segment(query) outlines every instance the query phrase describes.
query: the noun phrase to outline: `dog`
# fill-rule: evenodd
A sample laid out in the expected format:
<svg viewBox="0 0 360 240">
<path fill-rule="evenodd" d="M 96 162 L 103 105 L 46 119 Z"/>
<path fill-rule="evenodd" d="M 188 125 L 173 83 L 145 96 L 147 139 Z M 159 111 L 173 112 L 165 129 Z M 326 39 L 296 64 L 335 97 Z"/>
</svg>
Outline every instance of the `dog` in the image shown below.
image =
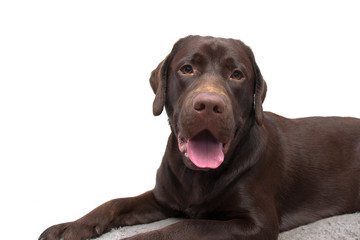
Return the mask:
<svg viewBox="0 0 360 240">
<path fill-rule="evenodd" d="M 155 95 L 153 106 L 153 115 L 160 115 L 165 107 L 169 120 L 171 132 L 162 162 L 158 170 L 154 189 L 136 197 L 116 199 L 105 203 L 78 220 L 53 226 L 44 231 L 39 240 L 76 240 L 94 238 L 116 227 L 147 223 L 171 217 L 179 217 L 185 219 L 165 228 L 127 238 L 129 240 L 191 240 L 212 239 L 275 240 L 280 232 L 333 215 L 356 212 L 360 210 L 360 119 L 335 117 L 315 117 L 296 119 L 289 119 L 262 110 L 262 104 L 266 95 L 267 87 L 251 49 L 239 40 L 197 36 L 189 36 L 177 41 L 170 53 L 151 74 L 150 83 Z"/>
</svg>

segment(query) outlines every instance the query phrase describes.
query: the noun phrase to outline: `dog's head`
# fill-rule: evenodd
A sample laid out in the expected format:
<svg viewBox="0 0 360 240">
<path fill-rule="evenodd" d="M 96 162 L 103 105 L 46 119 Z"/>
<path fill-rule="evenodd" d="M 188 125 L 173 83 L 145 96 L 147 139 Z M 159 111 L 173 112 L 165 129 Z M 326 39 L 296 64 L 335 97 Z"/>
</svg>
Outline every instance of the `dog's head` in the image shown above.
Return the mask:
<svg viewBox="0 0 360 240">
<path fill-rule="evenodd" d="M 266 84 L 256 63 L 251 49 L 239 40 L 194 36 L 189 36 L 177 42 L 170 53 L 151 74 L 150 83 L 153 90 L 156 95 L 153 105 L 153 115 L 160 115 L 165 105 L 173 134 L 177 137 L 179 149 L 182 153 L 186 166 L 194 170 L 205 169 L 215 169 L 221 165 L 233 139 L 239 134 L 243 134 L 255 120 L 258 125 L 262 125 L 263 117 L 262 104 L 266 94 Z"/>
</svg>

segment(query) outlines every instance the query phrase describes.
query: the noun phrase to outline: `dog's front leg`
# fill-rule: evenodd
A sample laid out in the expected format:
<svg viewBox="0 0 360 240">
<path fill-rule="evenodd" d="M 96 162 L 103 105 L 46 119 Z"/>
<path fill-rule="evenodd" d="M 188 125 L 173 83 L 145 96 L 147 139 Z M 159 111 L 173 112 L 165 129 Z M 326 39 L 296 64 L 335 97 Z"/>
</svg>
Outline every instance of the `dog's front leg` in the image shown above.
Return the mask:
<svg viewBox="0 0 360 240">
<path fill-rule="evenodd" d="M 52 226 L 43 232 L 39 238 L 41 240 L 78 240 L 94 238 L 116 227 L 147 223 L 163 219 L 167 217 L 162 209 L 155 200 L 152 191 L 150 191 L 136 197 L 115 199 L 103 204 L 81 218 L 73 222 L 65 223 Z"/>
<path fill-rule="evenodd" d="M 122 240 L 221 240 L 276 240 L 278 236 L 278 229 L 276 221 L 267 226 L 266 225 L 262 226 L 258 225 L 250 219 L 236 219 L 227 221 L 205 220 L 184 220 L 161 229 L 137 235 Z"/>
</svg>

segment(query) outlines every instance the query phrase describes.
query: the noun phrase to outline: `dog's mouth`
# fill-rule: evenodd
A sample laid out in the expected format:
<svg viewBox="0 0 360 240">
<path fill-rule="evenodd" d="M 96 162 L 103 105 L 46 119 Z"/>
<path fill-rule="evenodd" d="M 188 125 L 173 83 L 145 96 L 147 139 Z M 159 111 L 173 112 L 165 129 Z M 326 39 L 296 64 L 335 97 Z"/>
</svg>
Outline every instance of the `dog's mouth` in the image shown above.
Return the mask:
<svg viewBox="0 0 360 240">
<path fill-rule="evenodd" d="M 195 136 L 187 140 L 179 131 L 178 136 L 178 144 L 179 150 L 183 153 L 185 157 L 189 159 L 196 167 L 204 169 L 216 169 L 222 164 L 224 160 L 224 156 L 227 152 L 230 146 L 231 140 L 226 143 L 222 143 L 217 140 L 212 134 L 209 130 L 203 130 Z"/>
</svg>

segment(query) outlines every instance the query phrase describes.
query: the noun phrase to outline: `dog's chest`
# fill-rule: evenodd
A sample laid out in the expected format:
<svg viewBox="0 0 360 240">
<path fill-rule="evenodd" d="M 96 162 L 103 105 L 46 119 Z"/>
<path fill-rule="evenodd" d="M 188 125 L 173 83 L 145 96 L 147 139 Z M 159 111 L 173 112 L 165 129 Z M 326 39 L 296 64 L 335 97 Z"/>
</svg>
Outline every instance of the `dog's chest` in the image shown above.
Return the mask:
<svg viewBox="0 0 360 240">
<path fill-rule="evenodd" d="M 184 212 L 189 218 L 209 218 L 212 214 L 213 216 L 214 209 L 216 209 L 220 207 L 215 203 L 218 203 L 219 197 L 220 196 L 214 196 L 209 192 L 195 191 L 190 194 L 187 194 L 187 196 L 181 204 Z"/>
<path fill-rule="evenodd" d="M 209 210 L 205 207 L 207 206 L 188 206 L 184 211 L 186 215 L 190 218 L 196 219 L 199 218 L 207 218 L 209 214 Z"/>
</svg>

